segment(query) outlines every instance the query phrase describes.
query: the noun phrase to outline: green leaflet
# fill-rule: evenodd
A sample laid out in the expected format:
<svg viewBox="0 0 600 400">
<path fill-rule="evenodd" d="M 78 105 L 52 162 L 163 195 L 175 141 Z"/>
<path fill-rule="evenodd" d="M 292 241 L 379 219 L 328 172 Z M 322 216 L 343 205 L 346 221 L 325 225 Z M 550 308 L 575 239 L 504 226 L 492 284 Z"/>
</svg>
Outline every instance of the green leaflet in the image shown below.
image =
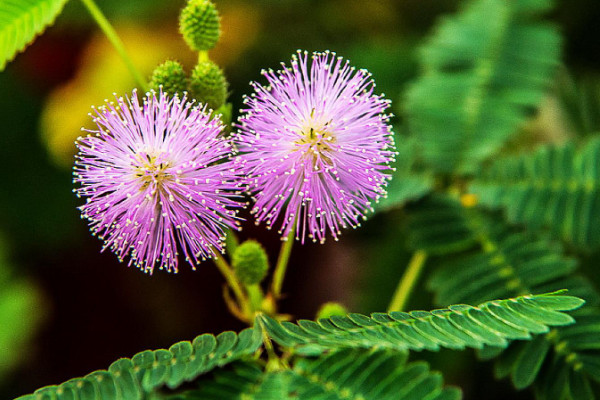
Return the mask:
<svg viewBox="0 0 600 400">
<path fill-rule="evenodd" d="M 436 351 L 443 347 L 454 349 L 462 349 L 466 347 L 481 348 L 486 344 L 505 348 L 507 340 L 531 338 L 531 334 L 547 333 L 550 326 L 568 325 L 574 322 L 573 318 L 562 312 L 576 309 L 585 302 L 581 299 L 557 292 L 548 294 L 531 296 L 524 296 L 512 299 L 487 302 L 476 307 L 465 305 L 457 305 L 429 312 L 424 311 L 380 313 L 374 313 L 369 317 L 359 314 L 349 314 L 345 317 L 334 316 L 330 319 L 322 319 L 317 322 L 301 320 L 296 324 L 285 322 L 280 323 L 264 315 L 257 316 L 257 320 L 277 343 L 285 347 L 294 348 L 298 353 L 317 354 L 325 350 L 348 348 L 387 348 L 401 351 L 412 350 L 429 350 Z"/>
<path fill-rule="evenodd" d="M 115 362 L 105 371 L 96 371 L 82 378 L 75 378 L 57 386 L 44 387 L 29 395 L 21 396 L 18 400 L 68 400 L 72 399 L 107 400 L 141 400 L 146 398 L 144 393 L 151 392 L 165 385 L 170 388 L 176 388 L 184 382 L 193 380 L 205 373 L 255 352 L 262 343 L 262 337 L 257 329 L 246 329 L 238 334 L 228 331 L 215 336 L 208 334 L 200 335 L 191 342 L 184 341 L 175 344 L 167 350 L 144 351 L 135 355 L 130 359 L 123 358 Z"/>
<path fill-rule="evenodd" d="M 572 143 L 559 147 L 547 146 L 539 148 L 534 154 L 497 160 L 489 169 L 481 173 L 471 185 L 470 190 L 477 195 L 481 204 L 495 208 L 500 207 L 506 210 L 507 219 L 513 223 L 523 223 L 534 229 L 549 228 L 553 235 L 579 247 L 588 248 L 597 248 L 600 244 L 600 188 L 598 184 L 600 177 L 600 139 L 596 138 L 577 151 Z"/>
<path fill-rule="evenodd" d="M 53 23 L 55 19 L 60 13 L 68 0 L 3 0 L 0 4 L 0 72 L 4 69 L 7 63 L 13 59 L 18 52 L 22 51 L 34 40 L 35 36 L 43 32 L 45 28 Z"/>
<path fill-rule="evenodd" d="M 216 371 L 213 375 L 213 379 L 206 379 L 199 383 L 199 389 L 167 398 L 169 400 L 233 400 L 237 399 L 252 400 L 318 399 L 323 400 L 361 399 L 368 400 L 424 400 L 457 400 L 461 398 L 461 393 L 457 388 L 443 388 L 443 379 L 439 373 L 430 371 L 427 362 L 406 363 L 406 354 L 387 350 L 353 349 L 345 349 L 314 358 L 301 358 L 296 360 L 290 369 L 263 373 L 259 363 L 238 363 L 233 365 L 233 371 Z"/>
<path fill-rule="evenodd" d="M 600 79 L 594 75 L 572 76 L 564 69 L 558 78 L 558 99 L 561 103 L 562 108 L 569 123 L 569 127 L 573 129 L 576 134 L 583 137 L 588 136 L 596 132 L 600 131 Z"/>
<path fill-rule="evenodd" d="M 553 76 L 553 71 L 559 63 L 560 37 L 554 27 L 537 20 L 550 6 L 552 2 L 543 0 L 478 0 L 468 2 L 462 11 L 455 15 L 444 19 L 433 35 L 421 50 L 422 76 L 408 89 L 405 107 L 411 132 L 418 138 L 424 159 L 438 173 L 472 173 L 480 163 L 495 153 L 515 131 L 541 99 Z"/>
</svg>

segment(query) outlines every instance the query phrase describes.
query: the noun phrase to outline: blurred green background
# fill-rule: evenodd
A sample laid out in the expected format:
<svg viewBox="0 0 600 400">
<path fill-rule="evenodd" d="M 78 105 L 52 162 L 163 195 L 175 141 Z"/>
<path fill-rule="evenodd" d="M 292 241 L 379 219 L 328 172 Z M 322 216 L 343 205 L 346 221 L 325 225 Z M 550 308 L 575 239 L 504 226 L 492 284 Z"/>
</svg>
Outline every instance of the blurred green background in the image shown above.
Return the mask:
<svg viewBox="0 0 600 400">
<path fill-rule="evenodd" d="M 90 235 L 76 208 L 79 203 L 72 193 L 71 169 L 74 144 L 82 126 L 88 126 L 90 106 L 134 87 L 132 78 L 78 1 L 72 0 L 54 25 L 0 75 L 0 118 L 2 129 L 0 143 L 0 398 L 10 398 L 108 366 L 115 359 L 149 348 L 160 348 L 205 332 L 215 333 L 244 327 L 227 313 L 221 294 L 222 278 L 209 261 L 194 272 L 183 263 L 177 276 L 158 271 L 152 277 L 120 264 L 112 253 L 100 253 L 101 242 Z M 230 98 L 236 110 L 240 108 L 242 95 L 250 92 L 248 81 L 259 79 L 261 68 L 278 68 L 281 61 L 287 62 L 296 49 L 336 51 L 355 65 L 371 71 L 379 89 L 393 101 L 394 123 L 402 132 L 402 101 L 405 85 L 419 73 L 415 50 L 441 15 L 457 10 L 458 0 L 225 0 L 216 2 L 221 13 L 224 35 L 210 57 L 224 68 L 230 82 Z M 312 318 L 321 303 L 340 300 L 352 311 L 367 313 L 384 310 L 410 255 L 403 244 L 403 215 L 401 210 L 375 215 L 357 231 L 346 231 L 339 242 L 330 241 L 323 245 L 295 246 L 280 309 L 299 318 Z M 600 3 L 596 0 L 561 1 L 548 17 L 558 24 L 565 38 L 563 59 L 571 80 L 560 79 L 539 113 L 537 135 L 565 135 L 581 121 L 565 107 L 562 119 L 556 117 L 556 103 L 568 104 L 569 87 L 584 87 L 591 99 L 600 99 Z M 138 66 L 149 76 L 154 66 L 168 58 L 176 58 L 190 69 L 196 59 L 177 34 L 177 17 L 184 0 L 102 0 L 97 2 L 114 24 Z M 473 353 L 443 352 L 430 357 L 434 368 L 443 369 L 447 381 L 464 387 L 466 399 L 531 399 L 529 392 L 515 394 L 506 382 L 494 382 L 490 368 L 473 363 Z M 265 243 L 273 262 L 279 247 L 278 236 L 248 221 L 240 238 L 255 238 Z M 419 288 L 410 303 L 410 308 L 430 309 L 431 295 Z"/>
</svg>

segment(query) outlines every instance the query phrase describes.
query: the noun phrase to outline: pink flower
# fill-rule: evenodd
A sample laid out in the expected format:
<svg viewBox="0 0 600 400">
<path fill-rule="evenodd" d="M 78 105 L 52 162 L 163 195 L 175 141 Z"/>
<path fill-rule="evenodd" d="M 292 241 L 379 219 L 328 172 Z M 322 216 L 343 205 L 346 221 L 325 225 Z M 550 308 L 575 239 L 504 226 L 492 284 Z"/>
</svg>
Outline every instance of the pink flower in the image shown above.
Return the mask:
<svg viewBox="0 0 600 400">
<path fill-rule="evenodd" d="M 104 248 L 110 248 L 121 260 L 129 256 L 129 265 L 133 264 L 151 274 L 156 264 L 161 269 L 177 272 L 179 248 L 193 268 L 199 261 L 212 256 L 215 251 L 222 251 L 225 227 L 238 227 L 237 208 L 241 207 L 241 184 L 229 158 L 232 150 L 229 141 L 221 137 L 223 126 L 218 118 L 211 119 L 205 110 L 176 97 L 169 99 L 165 93 L 152 93 L 140 104 L 135 90 L 130 98 L 120 98 L 98 109 L 94 118 L 99 130 L 88 131 L 91 135 L 79 138 L 76 144 L 79 150 L 74 169 L 74 182 L 80 185 L 74 192 L 87 201 L 80 209 L 83 217 L 88 220 L 92 232 L 105 241 Z"/>
<path fill-rule="evenodd" d="M 238 159 L 255 203 L 253 210 L 257 223 L 266 222 L 268 227 L 280 220 L 280 233 L 285 236 L 297 225 L 296 237 L 304 242 L 305 235 L 315 241 L 324 242 L 328 230 L 336 240 L 342 228 L 358 226 L 372 207 L 371 203 L 384 195 L 391 168 L 389 164 L 394 161 L 395 148 L 388 115 L 384 113 L 390 101 L 373 94 L 374 83 L 367 71 L 354 69 L 348 62 L 330 52 L 314 53 L 310 60 L 307 51 L 292 57 L 291 66 L 280 71 L 262 71 L 268 82 L 267 87 L 253 82 L 255 93 L 245 99 L 246 106 L 239 121 L 239 130 L 234 141 L 240 152 Z"/>
</svg>

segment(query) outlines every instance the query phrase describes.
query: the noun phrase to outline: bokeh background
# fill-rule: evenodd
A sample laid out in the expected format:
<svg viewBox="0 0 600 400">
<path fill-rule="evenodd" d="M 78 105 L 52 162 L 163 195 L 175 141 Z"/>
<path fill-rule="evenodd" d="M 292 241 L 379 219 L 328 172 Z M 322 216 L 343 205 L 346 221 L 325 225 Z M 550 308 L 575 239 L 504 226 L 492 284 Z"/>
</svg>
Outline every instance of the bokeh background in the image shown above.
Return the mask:
<svg viewBox="0 0 600 400">
<path fill-rule="evenodd" d="M 116 359 L 149 348 L 160 348 L 205 332 L 243 329 L 243 325 L 229 315 L 221 298 L 222 277 L 209 261 L 193 271 L 183 263 L 177 275 L 157 271 L 152 277 L 118 262 L 113 253 L 100 253 L 101 242 L 90 235 L 77 210 L 78 201 L 72 193 L 71 172 L 75 140 L 82 126 L 90 126 L 89 107 L 135 86 L 120 59 L 77 0 L 72 0 L 53 26 L 0 74 L 0 339 L 0 398 L 10 398 L 106 367 Z M 403 88 L 419 73 L 416 50 L 441 15 L 455 11 L 460 1 L 453 0 L 224 0 L 216 2 L 222 15 L 223 37 L 210 57 L 224 68 L 230 83 L 230 102 L 239 110 L 242 95 L 250 92 L 248 81 L 259 79 L 262 68 L 276 68 L 297 50 L 332 50 L 373 73 L 378 89 L 393 101 L 394 123 L 401 133 Z M 375 215 L 358 230 L 345 232 L 339 242 L 330 241 L 323 245 L 295 245 L 280 309 L 299 318 L 313 318 L 321 303 L 338 300 L 352 311 L 366 313 L 384 310 L 410 255 L 403 242 L 403 214 L 401 210 Z M 580 82 L 592 99 L 600 99 L 600 3 L 596 0 L 560 1 L 548 18 L 556 22 L 565 36 L 563 59 L 571 80 L 559 79 L 529 129 L 537 135 L 560 136 L 569 130 L 569 113 L 557 113 L 565 83 Z M 177 59 L 190 69 L 196 57 L 184 44 L 177 31 L 177 17 L 184 0 L 101 0 L 97 2 L 115 26 L 136 64 L 147 75 L 165 58 Z M 417 354 L 428 358 L 436 369 L 444 369 L 447 382 L 462 386 L 466 399 L 530 399 L 532 394 L 512 392 L 509 382 L 494 382 L 491 365 L 475 364 L 472 352 L 442 352 L 435 355 Z M 247 222 L 239 238 L 256 238 L 265 244 L 274 263 L 280 243 L 276 234 Z M 430 309 L 431 295 L 419 287 L 410 303 L 410 309 Z"/>
</svg>

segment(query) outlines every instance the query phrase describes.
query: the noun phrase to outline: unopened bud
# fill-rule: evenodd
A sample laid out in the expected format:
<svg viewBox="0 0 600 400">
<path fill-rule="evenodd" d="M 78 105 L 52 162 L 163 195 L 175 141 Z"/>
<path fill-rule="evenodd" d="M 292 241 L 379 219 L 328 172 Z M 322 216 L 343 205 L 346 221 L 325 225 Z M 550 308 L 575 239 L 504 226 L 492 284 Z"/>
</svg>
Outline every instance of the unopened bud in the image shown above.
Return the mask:
<svg viewBox="0 0 600 400">
<path fill-rule="evenodd" d="M 215 46 L 220 36 L 220 18 L 217 10 L 214 4 L 208 0 L 189 0 L 187 5 L 182 11 L 180 15 L 179 24 L 180 31 L 185 41 L 192 50 L 199 51 L 203 51 L 211 49 Z"/>
<path fill-rule="evenodd" d="M 268 260 L 267 255 L 263 247 L 257 242 L 253 240 L 249 240 L 244 242 L 236 248 L 232 256 L 232 265 L 239 280 L 246 285 L 251 285 L 260 283 L 266 275 L 268 270 Z"/>
<path fill-rule="evenodd" d="M 199 63 L 192 72 L 190 79 L 190 89 L 194 98 L 203 104 L 207 104 L 210 109 L 217 110 L 225 103 L 227 96 L 227 82 L 223 72 L 215 63 L 208 61 Z"/>
<path fill-rule="evenodd" d="M 163 92 L 172 96 L 176 94 L 180 97 L 183 97 L 183 92 L 187 91 L 188 85 L 188 80 L 182 65 L 176 61 L 168 60 L 155 68 L 152 75 L 150 83 L 150 88 L 158 92 L 161 86 Z"/>
</svg>

